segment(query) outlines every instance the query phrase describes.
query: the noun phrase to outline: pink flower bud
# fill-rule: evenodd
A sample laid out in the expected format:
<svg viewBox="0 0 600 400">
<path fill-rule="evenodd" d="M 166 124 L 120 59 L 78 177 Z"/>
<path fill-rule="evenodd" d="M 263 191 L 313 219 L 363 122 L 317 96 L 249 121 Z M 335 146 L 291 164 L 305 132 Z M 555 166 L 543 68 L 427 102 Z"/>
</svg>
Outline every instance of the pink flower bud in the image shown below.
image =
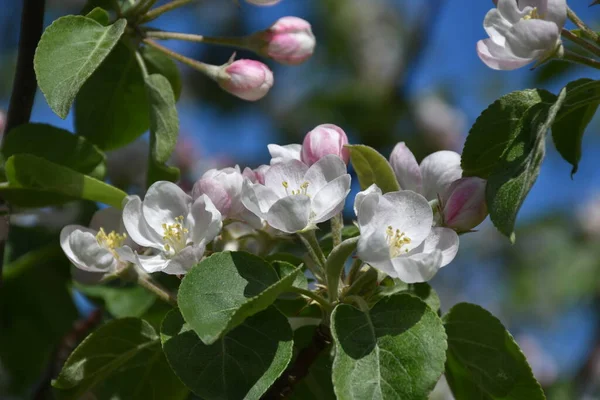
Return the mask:
<svg viewBox="0 0 600 400">
<path fill-rule="evenodd" d="M 243 170 L 243 177 L 247 178 L 253 183 L 259 183 L 263 185 L 265 184 L 265 172 L 269 169 L 270 165 L 261 165 L 253 170 L 247 167 Z"/>
<path fill-rule="evenodd" d="M 221 67 L 220 73 L 216 76 L 216 80 L 223 89 L 236 96 L 245 100 L 252 101 L 258 100 L 265 96 L 273 85 L 274 79 L 271 70 L 264 64 L 255 60 L 241 59 L 227 64 Z"/>
<path fill-rule="evenodd" d="M 465 232 L 471 230 L 482 222 L 488 214 L 485 196 L 486 180 L 476 177 L 468 177 L 459 179 L 452 183 L 448 190 L 449 195 L 443 210 L 444 220 L 446 226 L 460 232 Z"/>
<path fill-rule="evenodd" d="M 280 2 L 280 0 L 246 0 L 248 3 L 259 6 L 269 6 L 274 5 Z"/>
<path fill-rule="evenodd" d="M 301 160 L 306 164 L 310 166 L 326 155 L 332 154 L 338 156 L 347 164 L 349 160 L 349 150 L 343 146 L 348 145 L 348 139 L 344 131 L 336 125 L 330 124 L 324 124 L 316 127 L 305 136 L 302 147 L 301 156 Z"/>
<path fill-rule="evenodd" d="M 259 49 L 258 52 L 283 64 L 290 65 L 297 65 L 302 63 L 309 59 L 313 54 L 316 43 L 315 37 L 312 32 L 310 23 L 300 18 L 288 16 L 279 19 L 267 30 L 260 32 L 253 36 L 253 39 L 257 41 Z"/>
</svg>

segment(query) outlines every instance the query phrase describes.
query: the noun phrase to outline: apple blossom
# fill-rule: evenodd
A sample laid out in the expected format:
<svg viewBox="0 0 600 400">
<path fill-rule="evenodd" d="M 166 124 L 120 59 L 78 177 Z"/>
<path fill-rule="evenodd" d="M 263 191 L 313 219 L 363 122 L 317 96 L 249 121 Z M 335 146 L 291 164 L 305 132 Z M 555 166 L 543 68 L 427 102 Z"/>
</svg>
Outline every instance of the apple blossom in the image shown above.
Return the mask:
<svg viewBox="0 0 600 400">
<path fill-rule="evenodd" d="M 458 251 L 459 241 L 457 233 L 448 228 L 432 227 L 433 213 L 427 200 L 422 196 L 410 190 L 390 192 L 383 195 L 377 185 L 373 185 L 356 196 L 354 207 L 361 235 L 358 242 L 357 254 L 360 259 L 392 277 L 398 278 L 407 283 L 423 282 L 432 278 L 440 268 L 451 262 Z"/>
<path fill-rule="evenodd" d="M 77 268 L 89 272 L 105 274 L 115 272 L 118 268 L 127 264 L 131 259 L 133 243 L 127 235 L 123 225 L 121 211 L 114 208 L 105 208 L 96 212 L 92 218 L 89 228 L 78 225 L 68 225 L 63 228 L 60 234 L 60 244 L 66 256 Z"/>
<path fill-rule="evenodd" d="M 330 124 L 322 124 L 310 131 L 305 137 L 302 145 L 301 156 L 301 160 L 306 164 L 310 166 L 326 155 L 331 154 L 337 155 L 347 164 L 349 160 L 349 150 L 343 146 L 348 145 L 348 139 L 344 131 L 336 125 Z"/>
<path fill-rule="evenodd" d="M 264 184 L 266 171 L 268 170 L 270 166 L 268 165 L 260 165 L 260 166 L 253 170 L 247 167 L 244 169 L 243 174 L 242 172 L 243 177 L 248 178 L 253 183 L 259 183 Z"/>
<path fill-rule="evenodd" d="M 216 67 L 218 71 L 210 69 L 211 75 L 219 84 L 223 89 L 236 96 L 242 99 L 250 101 L 255 101 L 260 99 L 265 96 L 273 85 L 274 81 L 273 74 L 269 68 L 264 64 L 258 61 L 245 59 L 240 59 L 226 64 L 220 67 Z"/>
<path fill-rule="evenodd" d="M 486 217 L 488 213 L 487 206 L 485 198 L 486 180 L 476 177 L 466 177 L 458 180 L 452 183 L 448 191 L 449 195 L 444 205 L 443 211 L 444 225 L 460 232 L 465 232 L 471 230 L 482 222 Z"/>
<path fill-rule="evenodd" d="M 440 221 L 435 220 L 435 224 L 444 223 L 444 225 L 460 231 L 468 231 L 481 223 L 487 214 L 487 209 L 485 201 L 485 189 L 486 181 L 479 178 L 466 178 L 462 179 L 461 156 L 453 151 L 441 151 L 435 152 L 424 158 L 419 166 L 416 159 L 403 141 L 395 146 L 390 156 L 390 163 L 402 190 L 413 190 L 422 195 L 430 202 L 439 202 L 438 208 L 442 213 Z"/>
<path fill-rule="evenodd" d="M 260 226 L 260 222 L 255 215 L 247 210 L 241 202 L 242 189 L 244 178 L 238 165 L 233 168 L 212 169 L 204 173 L 202 177 L 195 183 L 192 192 L 192 197 L 194 200 L 204 195 L 208 196 L 221 215 L 222 219 L 235 219 L 249 222 L 254 226 Z"/>
<path fill-rule="evenodd" d="M 312 32 L 310 23 L 300 18 L 289 16 L 278 19 L 272 26 L 265 30 L 256 33 L 248 38 L 251 47 L 257 52 L 278 62 L 288 65 L 297 65 L 302 63 L 309 59 L 313 54 L 316 43 L 315 37 Z"/>
<path fill-rule="evenodd" d="M 207 195 L 201 195 L 195 201 L 175 184 L 163 180 L 155 183 L 149 188 L 143 201 L 137 196 L 129 196 L 123 210 L 123 221 L 129 235 L 138 245 L 151 249 L 152 255 L 141 255 L 135 254 L 134 262 L 147 272 L 151 273 L 161 271 L 170 274 L 185 274 L 187 270 L 200 261 L 204 254 L 206 244 L 212 241 L 219 233 L 222 227 L 221 214 Z"/>
<path fill-rule="evenodd" d="M 271 157 L 270 165 L 272 165 L 284 162 L 291 160 L 301 160 L 302 145 L 298 144 L 291 144 L 282 146 L 274 144 L 269 144 L 268 147 L 269 152 L 272 158 Z"/>
<path fill-rule="evenodd" d="M 265 174 L 265 184 L 255 184 L 245 178 L 242 196 L 242 203 L 251 211 L 259 217 L 263 219 L 272 227 L 287 233 L 293 233 L 315 228 L 316 224 L 329 220 L 343 209 L 345 199 L 350 190 L 350 176 L 342 159 L 334 155 L 327 155 L 310 167 L 298 160 L 290 160 L 272 165 Z"/>
<path fill-rule="evenodd" d="M 566 0 L 498 0 L 496 9 L 489 10 L 484 20 L 484 27 L 490 38 L 477 42 L 477 52 L 481 60 L 490 68 L 501 70 L 511 70 L 519 68 L 535 61 L 542 62 L 551 57 L 561 49 L 561 31 L 565 23 L 567 15 L 567 7 Z"/>
</svg>

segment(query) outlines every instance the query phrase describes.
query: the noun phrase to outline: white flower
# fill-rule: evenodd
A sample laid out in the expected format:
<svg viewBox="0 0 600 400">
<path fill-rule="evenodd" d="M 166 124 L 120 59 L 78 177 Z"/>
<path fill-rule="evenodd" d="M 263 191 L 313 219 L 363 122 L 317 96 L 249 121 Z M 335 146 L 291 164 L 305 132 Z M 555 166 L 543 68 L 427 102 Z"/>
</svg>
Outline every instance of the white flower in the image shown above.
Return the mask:
<svg viewBox="0 0 600 400">
<path fill-rule="evenodd" d="M 268 147 L 269 152 L 272 158 L 271 157 L 270 165 L 274 165 L 280 163 L 292 160 L 296 160 L 300 161 L 301 157 L 302 145 L 298 144 L 291 144 L 283 146 L 278 145 L 274 144 L 269 144 Z"/>
<path fill-rule="evenodd" d="M 432 278 L 439 269 L 453 260 L 458 250 L 459 241 L 457 233 L 448 228 L 432 227 L 433 215 L 430 205 L 424 197 L 410 190 L 391 192 L 384 195 L 376 185 L 372 186 L 357 195 L 354 206 L 361 234 L 358 242 L 357 253 L 360 259 L 394 278 L 398 278 L 407 283 L 423 282 Z"/>
<path fill-rule="evenodd" d="M 447 198 L 450 185 L 455 181 L 461 178 L 462 174 L 461 164 L 461 155 L 452 151 L 439 151 L 431 154 L 423 159 L 419 166 L 413 154 L 403 142 L 399 142 L 395 147 L 390 156 L 390 163 L 402 190 L 411 190 L 424 196 L 429 201 L 440 199 L 444 202 Z"/>
<path fill-rule="evenodd" d="M 273 165 L 266 172 L 264 185 L 252 183 L 248 178 L 244 182 L 242 201 L 247 208 L 259 217 L 267 221 L 268 225 L 287 233 L 292 233 L 315 228 L 316 224 L 329 220 L 343 209 L 345 199 L 350 189 L 350 176 L 342 159 L 334 155 L 327 155 L 310 167 L 298 160 L 291 160 Z"/>
<path fill-rule="evenodd" d="M 127 264 L 133 252 L 130 248 L 134 245 L 128 237 L 122 224 L 121 211 L 114 208 L 106 208 L 96 212 L 91 220 L 89 228 L 77 225 L 68 225 L 63 228 L 60 235 L 60 244 L 66 256 L 77 268 L 89 272 L 105 274 L 115 272 L 118 268 Z"/>
<path fill-rule="evenodd" d="M 247 210 L 242 203 L 241 198 L 244 178 L 237 164 L 234 168 L 212 169 L 206 172 L 194 185 L 192 192 L 192 196 L 194 200 L 203 195 L 208 196 L 212 202 L 219 211 L 223 219 L 231 219 L 245 221 L 256 227 L 260 227 L 261 223 L 255 215 Z"/>
<path fill-rule="evenodd" d="M 490 38 L 477 42 L 477 51 L 480 58 L 490 68 L 501 70 L 513 70 L 524 66 L 534 61 L 543 61 L 552 56 L 561 46 L 560 36 L 567 17 L 567 7 L 566 0 L 497 0 L 497 8 L 489 11 L 484 20 L 484 27 Z"/>
<path fill-rule="evenodd" d="M 222 227 L 221 215 L 208 196 L 204 195 L 199 196 L 195 201 L 176 185 L 170 182 L 161 181 L 155 183 L 149 188 L 143 201 L 137 196 L 128 196 L 123 212 L 123 221 L 129 235 L 140 246 L 152 249 L 154 254 L 148 255 L 136 255 L 134 262 L 150 273 L 160 271 L 170 274 L 183 274 L 200 261 L 204 254 L 206 244 L 212 241 L 219 233 Z"/>
</svg>

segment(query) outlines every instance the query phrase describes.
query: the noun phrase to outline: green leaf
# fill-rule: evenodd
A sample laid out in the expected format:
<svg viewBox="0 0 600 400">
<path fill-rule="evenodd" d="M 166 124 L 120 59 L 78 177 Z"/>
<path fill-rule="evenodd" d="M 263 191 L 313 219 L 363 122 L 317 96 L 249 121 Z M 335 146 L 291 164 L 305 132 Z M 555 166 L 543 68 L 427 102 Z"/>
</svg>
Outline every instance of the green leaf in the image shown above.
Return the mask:
<svg viewBox="0 0 600 400">
<path fill-rule="evenodd" d="M 176 106 L 176 101 L 170 83 L 164 76 L 158 74 L 154 74 L 146 77 L 146 85 L 150 107 L 150 133 L 151 161 L 148 176 L 148 186 L 159 180 L 164 180 L 166 174 L 169 174 L 170 168 L 164 164 L 168 161 L 176 145 L 179 132 L 179 121 Z M 178 178 L 178 175 L 173 177 Z"/>
<path fill-rule="evenodd" d="M 308 281 L 306 276 L 302 271 L 303 263 L 301 262 L 297 264 L 295 262 L 294 264 L 280 260 L 274 260 L 270 262 L 272 266 L 275 270 L 280 278 L 281 279 L 285 277 L 290 274 L 294 274 L 295 278 L 292 284 L 293 287 L 304 289 L 308 289 Z M 292 255 L 288 255 L 292 258 L 295 257 Z M 298 272 L 298 267 L 300 267 L 300 272 Z"/>
<path fill-rule="evenodd" d="M 436 314 L 440 308 L 440 300 L 436 291 L 426 282 L 411 284 L 407 284 L 398 279 L 394 279 L 387 277 L 378 287 L 374 294 L 368 299 L 370 303 L 374 303 L 385 297 L 394 295 L 398 293 L 406 293 L 414 295 L 418 297 L 428 305 Z"/>
<path fill-rule="evenodd" d="M 511 242 L 515 241 L 514 227 L 517 215 L 526 197 L 536 180 L 545 154 L 545 140 L 546 134 L 552 123 L 566 96 L 566 90 L 563 89 L 555 103 L 549 107 L 547 103 L 541 103 L 529 108 L 521 118 L 522 125 L 517 128 L 515 136 L 489 176 L 486 188 L 486 198 L 491 220 L 499 231 L 510 238 Z"/>
<path fill-rule="evenodd" d="M 176 101 L 180 97 L 182 89 L 182 83 L 181 74 L 177 65 L 170 57 L 150 46 L 143 46 L 140 50 L 145 63 L 148 70 L 149 74 L 160 74 L 167 78 L 171 85 Z"/>
<path fill-rule="evenodd" d="M 123 199 L 127 196 L 125 192 L 101 181 L 68 168 L 58 165 L 35 156 L 24 154 L 17 154 L 9 158 L 6 163 L 6 174 L 9 182 L 12 187 L 41 190 L 67 196 L 100 202 L 121 209 Z"/>
<path fill-rule="evenodd" d="M 484 111 L 478 118 L 469 133 L 463 150 L 461 162 L 464 176 L 476 176 L 486 179 L 497 169 L 496 165 L 511 146 L 520 133 L 530 125 L 529 121 L 525 120 L 528 110 L 539 104 L 552 105 L 556 100 L 556 96 L 544 90 L 538 89 L 529 89 L 531 90 L 518 91 L 510 93 L 497 100 Z"/>
<path fill-rule="evenodd" d="M 204 400 L 222 400 L 233 399 L 258 400 L 285 369 L 291 359 L 293 347 L 292 332 L 287 319 L 272 307 L 246 319 L 243 323 L 213 344 L 209 345 L 204 344 L 197 335 L 185 322 L 177 310 L 171 311 L 164 320 L 161 329 L 161 339 L 164 351 L 171 366 L 179 378 L 196 394 Z"/>
<path fill-rule="evenodd" d="M 15 154 L 27 153 L 86 174 L 91 173 L 101 163 L 105 162 L 105 156 L 99 149 L 84 138 L 76 136 L 65 130 L 50 125 L 33 123 L 21 125 L 13 129 L 10 135 L 6 135 L 2 150 L 3 156 L 7 158 Z"/>
<path fill-rule="evenodd" d="M 120 19 L 110 26 L 106 27 L 92 19 L 81 16 L 70 15 L 57 19 L 46 29 L 41 38 L 35 54 L 34 63 L 38 84 L 52 110 L 60 117 L 65 119 L 74 100 L 81 87 L 109 54 L 124 32 L 127 23 L 125 19 Z"/>
<path fill-rule="evenodd" d="M 52 384 L 59 399 L 79 399 L 85 393 L 92 390 L 98 399 L 112 399 L 116 398 L 129 399 L 167 398 L 184 399 L 187 391 L 172 372 L 167 364 L 160 345 L 159 338 L 152 326 L 145 321 L 134 318 L 124 318 L 110 321 L 88 336 L 70 355 L 57 378 Z"/>
<path fill-rule="evenodd" d="M 8 186 L 8 183 L 0 183 L 0 197 L 8 202 L 13 206 L 25 208 L 36 208 L 59 205 L 78 199 L 76 197 L 59 194 L 39 189 L 32 189 Z"/>
<path fill-rule="evenodd" d="M 446 368 L 446 377 L 456 399 L 506 400 L 544 400 L 545 396 L 539 384 L 535 379 L 525 357 L 512 337 L 497 318 L 479 306 L 466 303 L 462 303 L 453 307 L 444 318 L 444 323 L 448 337 L 448 350 Z"/>
<path fill-rule="evenodd" d="M 85 15 L 88 18 L 92 19 L 97 22 L 104 26 L 105 26 L 109 25 L 110 21 L 110 17 L 108 12 L 104 9 L 100 7 L 95 7 L 89 12 Z"/>
<path fill-rule="evenodd" d="M 365 189 L 373 184 L 377 184 L 384 193 L 401 190 L 390 164 L 381 154 L 371 147 L 363 145 L 349 145 L 350 154 L 352 165 L 357 174 L 360 183 L 361 189 Z"/>
<path fill-rule="evenodd" d="M 297 273 L 301 271 L 301 266 L 280 280 L 277 274 L 271 265 L 261 258 L 245 252 L 222 252 L 213 255 L 205 259 L 191 269 L 185 276 L 181 283 L 178 294 L 178 301 L 181 312 L 185 320 L 194 330 L 205 344 L 211 344 L 215 342 L 226 333 L 240 324 L 248 317 L 265 309 L 271 305 L 281 293 L 289 289 L 294 282 Z"/>
<path fill-rule="evenodd" d="M 339 400 L 354 399 L 382 399 L 425 400 L 437 382 L 444 370 L 445 354 L 447 346 L 446 337 L 441 320 L 428 306 L 416 297 L 406 294 L 399 294 L 382 299 L 373 307 L 368 314 L 352 306 L 345 304 L 338 305 L 332 315 L 332 332 L 336 346 L 336 353 L 333 365 L 333 381 L 336 395 Z"/>
<path fill-rule="evenodd" d="M 97 285 L 86 285 L 75 283 L 75 288 L 88 297 L 100 299 L 104 304 L 106 310 L 115 318 L 136 317 L 142 317 L 156 301 L 156 296 L 140 286 L 126 287 L 116 287 Z"/>
<path fill-rule="evenodd" d="M 118 8 L 118 4 L 116 0 L 87 0 L 80 14 L 87 15 L 96 8 L 102 8 L 102 9 L 115 12 Z"/>
<path fill-rule="evenodd" d="M 571 175 L 574 175 L 578 169 L 578 164 L 582 155 L 582 141 L 585 130 L 595 114 L 600 102 L 600 81 L 596 81 L 589 79 L 580 79 L 566 84 L 566 98 L 562 107 L 559 111 L 552 127 L 552 136 L 556 148 L 563 158 L 573 166 Z"/>
<path fill-rule="evenodd" d="M 315 400 L 336 400 L 332 380 L 332 360 L 331 349 L 327 348 L 320 354 L 314 363 L 310 366 L 308 375 L 295 385 L 291 394 L 288 400 L 304 400 L 308 399 Z"/>
<path fill-rule="evenodd" d="M 144 78 L 135 57 L 135 53 L 122 42 L 119 42 L 103 64 L 99 67 L 82 88 L 75 103 L 75 129 L 78 134 L 84 136 L 104 150 L 122 147 L 131 142 L 147 131 L 150 125 L 149 118 L 149 108 Z"/>
</svg>

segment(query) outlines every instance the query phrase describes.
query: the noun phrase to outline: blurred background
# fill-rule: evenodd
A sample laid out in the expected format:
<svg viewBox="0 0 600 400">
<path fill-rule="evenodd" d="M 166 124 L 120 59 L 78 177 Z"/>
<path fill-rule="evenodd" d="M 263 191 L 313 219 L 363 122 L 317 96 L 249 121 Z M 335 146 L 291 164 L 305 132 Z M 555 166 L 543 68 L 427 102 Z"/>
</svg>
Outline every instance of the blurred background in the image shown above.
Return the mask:
<svg viewBox="0 0 600 400">
<path fill-rule="evenodd" d="M 582 77 L 598 79 L 598 71 L 556 62 L 532 71 L 527 68 L 511 72 L 491 71 L 476 56 L 475 43 L 486 36 L 482 26 L 483 17 L 493 5 L 490 0 L 286 0 L 273 7 L 257 7 L 231 0 L 202 0 L 161 17 L 151 25 L 165 30 L 216 36 L 244 35 L 265 28 L 281 16 L 294 15 L 310 21 L 318 43 L 313 59 L 298 67 L 285 67 L 263 59 L 275 72 L 275 86 L 266 98 L 256 103 L 245 102 L 223 92 L 216 84 L 197 72 L 181 65 L 185 85 L 178 105 L 182 130 L 173 162 L 183 170 L 182 186 L 189 188 L 206 169 L 234 165 L 255 167 L 269 161 L 266 144 L 300 143 L 305 133 L 321 123 L 333 123 L 345 129 L 351 142 L 371 145 L 387 156 L 396 142 L 405 141 L 419 159 L 434 151 L 448 149 L 460 152 L 469 129 L 481 111 L 497 98 L 513 90 L 541 87 L 557 93 L 568 81 Z M 591 123 L 584 139 L 584 150 L 578 173 L 571 179 L 571 166 L 559 157 L 550 140 L 540 176 L 518 217 L 517 242 L 513 247 L 487 220 L 477 233 L 462 235 L 459 257 L 430 282 L 440 295 L 444 312 L 459 301 L 478 303 L 500 318 L 519 342 L 549 399 L 600 399 L 600 175 L 597 161 L 600 154 L 599 118 Z M 19 33 L 20 1 L 0 0 L 0 108 L 7 109 Z M 109 154 L 108 176 L 111 182 L 134 193 L 143 186 L 147 149 L 146 137 Z M 0 332 L 0 355 L 17 335 L 38 328 L 29 321 L 35 318 L 47 319 L 48 335 L 44 356 L 53 335 L 61 337 L 62 320 L 71 321 L 77 312 L 66 298 L 64 308 L 55 305 L 32 316 L 23 314 L 17 332 Z M 230 49 L 180 42 L 163 42 L 176 51 L 211 64 L 223 64 L 232 55 Z M 80 213 L 67 206 L 21 219 L 34 218 L 43 229 L 54 233 Z M 3 357 L 0 362 L 0 388 L 18 384 L 18 394 L 36 378 L 23 368 L 23 376 L 8 378 L 2 367 L 19 367 L 19 357 Z M 38 92 L 32 119 L 73 130 L 72 115 L 63 121 L 53 114 Z M 48 0 L 46 24 L 67 13 L 79 13 L 85 0 Z M 600 20 L 600 7 L 588 7 L 589 0 L 569 0 L 569 5 L 593 28 Z M 42 284 L 31 283 L 32 287 L 14 289 L 32 298 L 23 302 L 33 308 L 53 296 Z M 0 301 L 0 312 L 8 307 L 24 307 L 17 291 L 11 301 L 7 294 Z M 450 399 L 442 383 L 431 398 Z M 346 220 L 352 219 L 352 194 L 347 205 Z M 240 51 L 238 58 L 257 58 L 254 54 Z"/>
</svg>

